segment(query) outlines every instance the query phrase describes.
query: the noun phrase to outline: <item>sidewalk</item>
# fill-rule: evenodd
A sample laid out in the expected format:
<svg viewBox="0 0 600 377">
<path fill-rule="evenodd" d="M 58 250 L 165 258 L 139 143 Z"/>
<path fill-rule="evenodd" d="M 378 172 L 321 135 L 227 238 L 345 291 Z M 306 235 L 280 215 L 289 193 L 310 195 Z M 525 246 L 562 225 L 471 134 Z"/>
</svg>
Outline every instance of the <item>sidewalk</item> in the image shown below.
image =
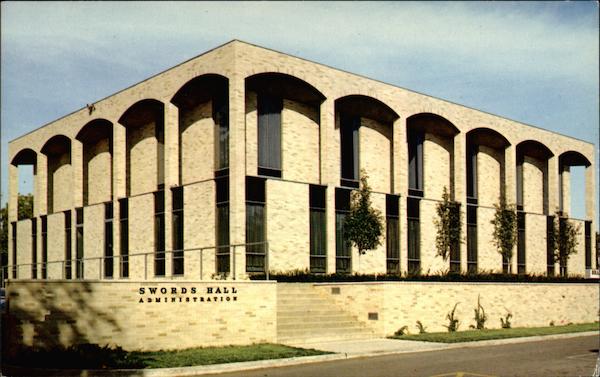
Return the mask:
<svg viewBox="0 0 600 377">
<path fill-rule="evenodd" d="M 586 332 L 528 337 L 457 343 L 440 343 L 387 339 L 383 338 L 379 339 L 351 340 L 313 343 L 297 343 L 288 345 L 299 347 L 316 349 L 333 353 L 325 355 L 256 361 L 178 368 L 147 369 L 139 370 L 91 370 L 83 371 L 16 369 L 10 370 L 20 375 L 35 376 L 83 376 L 92 377 L 119 376 L 162 377 L 196 376 L 248 370 L 296 365 L 364 357 L 406 353 L 424 352 L 460 348 L 479 347 L 546 340 L 570 338 L 584 336 L 599 335 L 596 331 Z"/>
</svg>

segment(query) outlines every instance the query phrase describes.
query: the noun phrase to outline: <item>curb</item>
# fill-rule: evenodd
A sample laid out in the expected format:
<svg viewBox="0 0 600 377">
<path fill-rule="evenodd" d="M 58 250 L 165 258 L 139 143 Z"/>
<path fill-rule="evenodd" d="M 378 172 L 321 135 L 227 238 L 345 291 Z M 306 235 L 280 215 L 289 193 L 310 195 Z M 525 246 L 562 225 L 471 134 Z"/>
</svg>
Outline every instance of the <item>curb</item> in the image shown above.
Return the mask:
<svg viewBox="0 0 600 377">
<path fill-rule="evenodd" d="M 423 348 L 416 350 L 377 351 L 349 354 L 345 353 L 337 353 L 322 355 L 253 361 L 175 368 L 134 369 L 90 370 L 53 370 L 47 369 L 43 370 L 15 367 L 4 364 L 2 372 L 12 375 L 43 376 L 63 376 L 67 377 L 74 376 L 101 377 L 116 376 L 163 377 L 194 376 L 235 372 L 268 368 L 289 366 L 322 362 L 400 354 L 440 351 L 451 349 L 470 348 L 532 342 L 543 340 L 564 339 L 586 336 L 600 335 L 597 331 L 512 338 L 478 341 L 457 343 L 434 343 L 438 347 Z M 444 344 L 446 346 L 440 348 L 440 344 Z"/>
</svg>

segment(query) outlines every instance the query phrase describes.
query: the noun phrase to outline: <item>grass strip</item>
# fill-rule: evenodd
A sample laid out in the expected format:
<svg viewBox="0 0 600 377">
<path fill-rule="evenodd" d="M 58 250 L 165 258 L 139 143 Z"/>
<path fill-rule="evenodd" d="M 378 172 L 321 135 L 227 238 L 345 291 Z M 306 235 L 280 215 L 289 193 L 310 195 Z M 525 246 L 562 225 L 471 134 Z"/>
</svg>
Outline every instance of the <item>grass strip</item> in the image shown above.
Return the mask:
<svg viewBox="0 0 600 377">
<path fill-rule="evenodd" d="M 25 350 L 8 363 L 16 366 L 57 369 L 133 369 L 182 367 L 262 360 L 318 355 L 330 353 L 311 349 L 296 348 L 277 344 L 264 343 L 245 346 L 235 346 L 194 348 L 172 351 L 138 352 L 140 351 L 128 352 L 118 348 L 101 347 L 97 345 L 87 344 L 65 348 Z"/>
<path fill-rule="evenodd" d="M 572 324 L 561 326 L 539 327 L 528 327 L 504 329 L 493 329 L 471 330 L 452 332 L 442 332 L 418 334 L 410 334 L 400 335 L 389 337 L 393 339 L 448 343 L 452 343 L 478 341 L 535 336 L 594 331 L 600 331 L 599 322 L 594 323 Z"/>
</svg>

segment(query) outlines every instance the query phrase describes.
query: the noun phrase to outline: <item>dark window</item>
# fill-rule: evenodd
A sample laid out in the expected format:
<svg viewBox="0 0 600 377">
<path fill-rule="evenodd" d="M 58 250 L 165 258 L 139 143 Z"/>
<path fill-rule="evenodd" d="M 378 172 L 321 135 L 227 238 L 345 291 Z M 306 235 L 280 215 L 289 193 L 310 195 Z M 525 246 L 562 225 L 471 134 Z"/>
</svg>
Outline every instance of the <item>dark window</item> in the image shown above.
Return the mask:
<svg viewBox="0 0 600 377">
<path fill-rule="evenodd" d="M 229 203 L 221 203 L 217 205 L 217 243 L 218 247 L 217 252 L 217 272 L 220 273 L 230 272 L 230 259 L 229 236 Z"/>
<path fill-rule="evenodd" d="M 341 116 L 340 123 L 341 162 L 341 186 L 358 187 L 359 171 L 359 139 L 360 117 Z"/>
<path fill-rule="evenodd" d="M 347 213 L 348 214 L 350 207 L 350 195 L 351 191 L 346 189 L 336 188 L 335 196 L 336 206 L 336 273 L 350 273 L 352 268 L 351 246 L 344 234 L 344 224 Z"/>
<path fill-rule="evenodd" d="M 327 268 L 326 243 L 326 187 L 322 186 L 310 185 L 309 192 L 310 227 L 310 271 L 313 273 L 325 273 Z"/>
<path fill-rule="evenodd" d="M 215 143 L 216 149 L 216 163 L 217 170 L 228 168 L 229 164 L 229 111 L 227 94 L 226 94 L 215 99 L 213 103 L 213 116 L 216 128 L 216 134 L 217 142 Z"/>
<path fill-rule="evenodd" d="M 120 244 L 120 270 L 121 278 L 125 278 L 129 277 L 129 238 L 128 229 L 129 231 L 128 222 L 128 202 L 127 198 L 119 199 L 119 222 Z"/>
<path fill-rule="evenodd" d="M 408 259 L 408 270 L 409 274 L 416 274 L 420 273 L 421 266 L 420 265 L 420 199 L 416 198 L 409 198 L 407 200 L 407 222 L 408 230 L 407 237 Z"/>
<path fill-rule="evenodd" d="M 265 179 L 252 177 L 246 177 L 246 244 L 246 272 L 263 272 L 265 269 L 266 243 L 265 242 L 266 236 L 265 219 Z"/>
<path fill-rule="evenodd" d="M 563 276 L 567 276 L 568 272 L 568 268 L 567 262 L 568 258 L 564 256 L 564 250 L 563 248 L 559 248 L 559 263 L 560 275 Z M 559 234 L 564 234 L 567 220 L 566 218 L 559 217 Z"/>
<path fill-rule="evenodd" d="M 516 175 L 517 201 L 517 205 L 518 207 L 519 205 L 522 210 L 523 202 L 523 165 L 524 159 L 523 161 L 523 156 L 517 156 Z"/>
<path fill-rule="evenodd" d="M 65 227 L 65 252 L 64 275 L 64 279 L 72 279 L 72 250 L 71 227 L 72 222 L 71 219 L 71 211 L 64 211 Z"/>
<path fill-rule="evenodd" d="M 77 208 L 76 211 L 76 279 L 83 279 L 84 277 L 84 221 L 83 208 Z"/>
<path fill-rule="evenodd" d="M 246 202 L 246 243 L 248 244 L 246 248 L 246 272 L 264 272 L 265 252 L 265 207 L 263 203 L 256 203 Z"/>
<path fill-rule="evenodd" d="M 586 220 L 585 225 L 585 268 L 587 269 L 591 269 L 592 267 L 592 259 L 591 238 L 591 222 Z"/>
<path fill-rule="evenodd" d="M 42 279 L 47 279 L 47 244 L 48 246 L 47 239 L 47 217 L 42 215 L 41 220 L 41 249 L 42 247 L 41 254 L 42 260 L 41 271 L 41 275 Z"/>
<path fill-rule="evenodd" d="M 281 113 L 283 105 L 281 98 L 277 98 L 261 94 L 258 97 L 258 163 L 259 175 L 265 175 L 281 177 Z"/>
<path fill-rule="evenodd" d="M 155 255 L 154 262 L 155 266 L 154 270 L 155 276 L 165 276 L 165 222 L 164 203 L 164 191 L 154 192 L 154 207 L 155 211 L 154 222 L 155 244 Z"/>
<path fill-rule="evenodd" d="M 470 144 L 467 148 L 467 197 L 473 199 L 477 198 L 477 158 L 478 146 Z"/>
<path fill-rule="evenodd" d="M 554 276 L 555 272 L 554 243 L 555 243 L 554 226 L 554 216 L 549 216 L 545 219 L 547 219 L 546 229 L 547 237 L 546 241 L 547 257 L 547 276 Z"/>
<path fill-rule="evenodd" d="M 12 221 L 11 225 L 12 237 L 12 278 L 15 279 L 17 278 L 17 245 L 17 223 Z"/>
<path fill-rule="evenodd" d="M 164 187 L 164 117 L 162 112 L 160 112 L 157 117 L 155 124 L 155 135 L 157 142 L 157 189 Z"/>
<path fill-rule="evenodd" d="M 478 249 L 477 244 L 478 240 L 477 235 L 477 206 L 472 205 L 468 205 L 467 208 L 467 269 L 469 274 L 476 274 L 478 269 Z"/>
<path fill-rule="evenodd" d="M 399 224 L 399 197 L 394 195 L 386 195 L 386 270 L 388 274 L 398 274 L 400 271 L 400 247 Z"/>
<path fill-rule="evenodd" d="M 517 216 L 517 270 L 518 274 L 526 274 L 526 251 L 525 242 L 526 238 L 525 229 L 525 212 L 518 212 Z M 505 260 L 503 264 L 508 265 L 509 261 Z M 506 273 L 508 270 L 508 266 L 506 266 Z"/>
<path fill-rule="evenodd" d="M 216 252 L 216 269 L 217 273 L 226 273 L 230 271 L 230 263 L 229 218 L 229 176 L 224 176 L 216 179 L 216 243 L 217 247 Z"/>
<path fill-rule="evenodd" d="M 456 240 L 453 244 L 450 245 L 450 272 L 456 273 L 460 273 L 461 268 L 460 264 L 461 260 L 460 251 L 460 241 Z M 450 207 L 451 217 L 460 219 L 460 203 L 456 203 Z"/>
<path fill-rule="evenodd" d="M 173 254 L 172 258 L 173 270 L 174 275 L 184 275 L 184 226 L 183 191 L 183 187 L 175 187 L 172 191 L 172 240 Z"/>
<path fill-rule="evenodd" d="M 38 269 L 37 262 L 38 264 L 37 257 L 37 221 L 36 217 L 31 219 L 32 223 L 32 234 L 31 232 L 32 240 L 32 262 L 31 269 L 32 279 L 37 279 L 37 267 Z"/>
<path fill-rule="evenodd" d="M 114 268 L 113 233 L 113 219 L 114 215 L 113 210 L 113 203 L 108 201 L 105 205 L 105 211 L 104 234 L 104 278 L 114 278 Z"/>
<path fill-rule="evenodd" d="M 410 195 L 422 196 L 423 186 L 423 148 L 424 134 L 422 131 L 410 130 L 408 133 L 408 149 L 409 171 L 409 190 L 418 191 Z M 420 191 L 421 195 L 416 195 Z"/>
</svg>

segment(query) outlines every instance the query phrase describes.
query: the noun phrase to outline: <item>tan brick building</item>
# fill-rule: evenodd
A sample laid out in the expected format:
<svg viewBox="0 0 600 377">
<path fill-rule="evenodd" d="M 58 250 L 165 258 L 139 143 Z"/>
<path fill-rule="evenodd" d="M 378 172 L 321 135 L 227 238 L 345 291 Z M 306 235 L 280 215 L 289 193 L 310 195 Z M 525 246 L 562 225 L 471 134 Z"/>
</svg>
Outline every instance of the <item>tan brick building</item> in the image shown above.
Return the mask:
<svg viewBox="0 0 600 377">
<path fill-rule="evenodd" d="M 556 210 L 569 210 L 569 167 L 586 166 L 586 219 L 574 220 L 582 224 L 578 252 L 568 260 L 568 274 L 584 275 L 586 269 L 597 268 L 592 251 L 595 224 L 594 149 L 592 144 L 239 41 L 233 41 L 22 136 L 9 144 L 9 279 L 159 279 L 204 280 L 224 275 L 241 279 L 253 272 L 305 269 L 318 273 L 404 273 L 415 268 L 429 274 L 452 269 L 463 271 L 503 271 L 503 261 L 491 243 L 493 207 L 501 195 L 518 205 L 520 230 L 512 271 L 549 275 L 559 268 L 547 257 L 547 223 Z M 342 243 L 342 225 L 349 203 L 349 191 L 357 186 L 362 169 L 368 174 L 373 191 L 373 204 L 386 218 L 385 238 L 379 248 L 362 256 Z M 449 262 L 436 255 L 434 217 L 444 186 L 461 206 L 464 242 Z M 34 165 L 34 219 L 17 219 L 18 166 Z"/>
</svg>

